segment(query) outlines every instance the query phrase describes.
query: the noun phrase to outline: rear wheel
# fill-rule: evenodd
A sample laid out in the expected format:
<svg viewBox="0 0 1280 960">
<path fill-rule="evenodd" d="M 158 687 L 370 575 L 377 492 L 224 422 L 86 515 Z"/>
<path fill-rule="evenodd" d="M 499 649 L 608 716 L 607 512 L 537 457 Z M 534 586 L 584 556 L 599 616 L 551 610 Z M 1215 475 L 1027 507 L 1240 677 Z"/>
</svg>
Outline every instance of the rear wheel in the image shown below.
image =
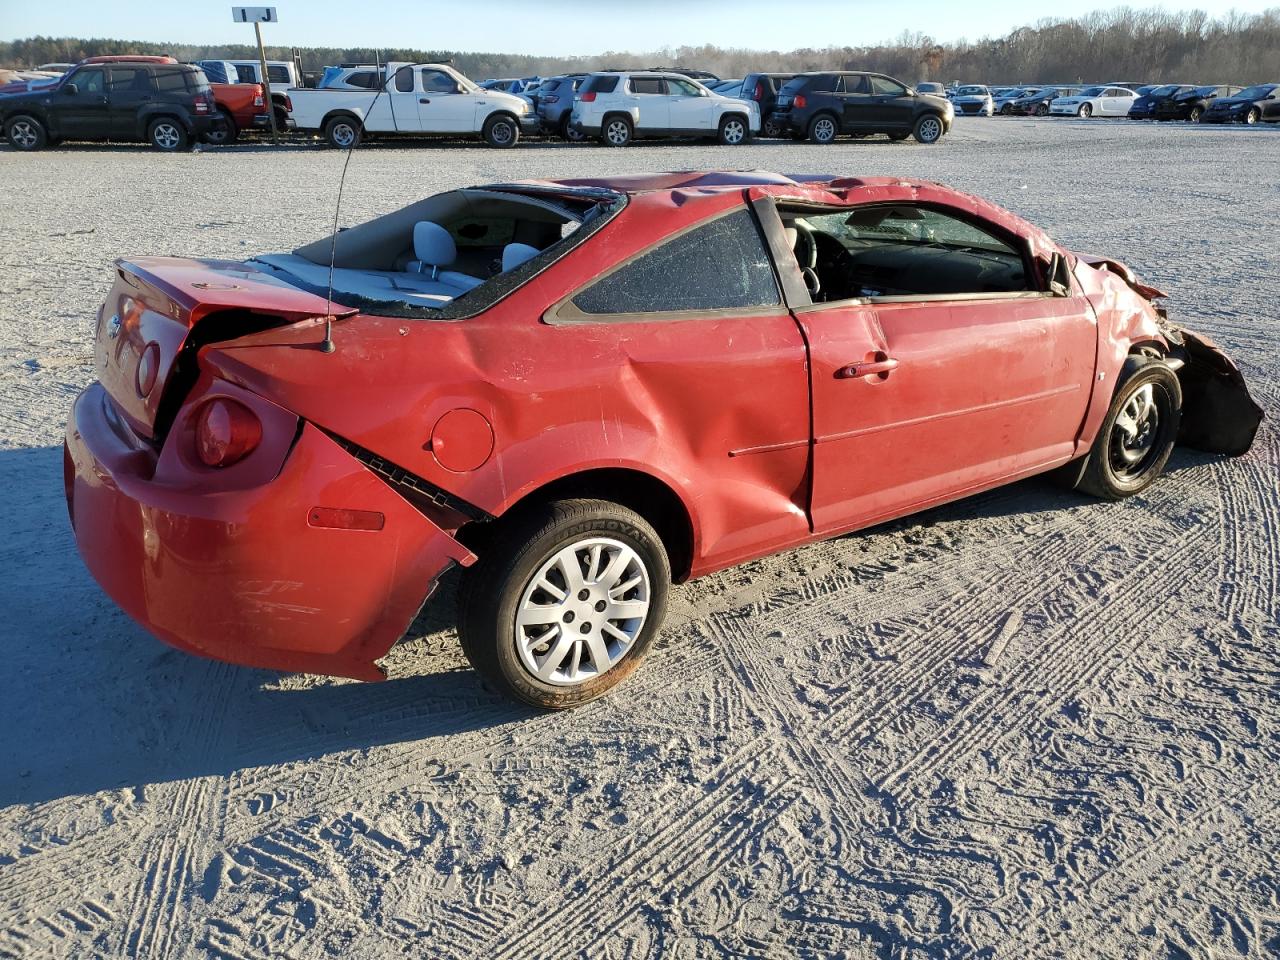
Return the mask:
<svg viewBox="0 0 1280 960">
<path fill-rule="evenodd" d="M 908 138 L 912 134 L 903 132 L 888 133 L 889 139 L 894 142 L 900 142 Z"/>
<path fill-rule="evenodd" d="M 1139 493 L 1151 485 L 1161 474 L 1171 454 L 1179 430 L 1182 402 L 1181 388 L 1175 373 L 1162 360 L 1150 359 L 1144 362 L 1133 358 L 1129 363 L 1142 363 L 1120 386 L 1092 446 L 1077 489 L 1105 499 L 1117 500 Z"/>
<path fill-rule="evenodd" d="M 941 119 L 935 115 L 929 114 L 919 118 L 914 127 L 913 133 L 916 140 L 923 144 L 933 144 L 939 140 L 943 132 L 943 124 Z"/>
<path fill-rule="evenodd" d="M 808 130 L 808 138 L 810 142 L 821 145 L 826 145 L 831 143 L 835 140 L 838 133 L 838 125 L 835 118 L 827 114 L 820 114 L 811 121 Z"/>
<path fill-rule="evenodd" d="M 762 125 L 762 129 L 761 136 L 768 138 L 777 138 L 782 135 L 782 131 L 781 127 L 777 122 L 770 118 L 765 120 Z"/>
<path fill-rule="evenodd" d="M 718 133 L 718 143 L 725 145 L 739 145 L 749 141 L 750 131 L 747 121 L 739 115 L 731 115 L 723 118 L 720 123 Z"/>
<path fill-rule="evenodd" d="M 585 139 L 585 135 L 579 130 L 572 127 L 571 122 L 571 114 L 566 112 L 559 124 L 559 131 L 562 138 L 571 142 L 581 142 Z"/>
<path fill-rule="evenodd" d="M 520 133 L 517 121 L 511 116 L 504 114 L 499 114 L 489 117 L 484 124 L 482 130 L 482 137 L 488 145 L 497 148 L 509 148 L 515 146 L 518 142 Z"/>
<path fill-rule="evenodd" d="M 478 562 L 465 573 L 460 596 L 459 631 L 462 648 L 474 668 L 508 695 L 538 707 L 554 709 L 573 707 L 599 697 L 634 671 L 662 625 L 670 582 L 670 566 L 663 544 L 651 525 L 632 510 L 605 500 L 563 500 L 536 507 L 509 521 L 495 533 Z"/>
<path fill-rule="evenodd" d="M 218 110 L 213 117 L 213 122 L 209 131 L 205 136 L 206 142 L 213 145 L 224 145 L 232 143 L 238 138 L 239 130 L 233 118 L 223 110 Z"/>
<path fill-rule="evenodd" d="M 41 122 L 34 117 L 23 115 L 10 119 L 5 128 L 6 136 L 12 146 L 16 149 L 24 151 L 32 151 L 40 149 L 46 145 L 48 141 L 47 133 Z"/>
<path fill-rule="evenodd" d="M 631 142 L 633 135 L 633 128 L 629 118 L 621 116 L 613 116 L 606 119 L 601 130 L 600 139 L 602 144 L 612 147 L 622 147 L 627 145 Z"/>
<path fill-rule="evenodd" d="M 340 149 L 349 149 L 359 144 L 362 138 L 362 133 L 357 121 L 350 117 L 335 117 L 327 122 L 323 131 L 326 142 L 332 147 Z"/>
<path fill-rule="evenodd" d="M 148 138 L 152 145 L 161 151 L 174 152 L 186 149 L 189 145 L 189 136 L 184 126 L 174 118 L 168 117 L 161 117 L 151 122 L 148 129 Z"/>
</svg>

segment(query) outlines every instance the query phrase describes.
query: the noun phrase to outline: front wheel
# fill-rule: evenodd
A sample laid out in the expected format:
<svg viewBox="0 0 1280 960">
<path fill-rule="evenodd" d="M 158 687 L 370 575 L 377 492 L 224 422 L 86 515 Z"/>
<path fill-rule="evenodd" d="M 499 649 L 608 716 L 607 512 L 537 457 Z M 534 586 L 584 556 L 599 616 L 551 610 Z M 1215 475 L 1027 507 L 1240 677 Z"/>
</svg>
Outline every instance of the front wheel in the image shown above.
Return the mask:
<svg viewBox="0 0 1280 960">
<path fill-rule="evenodd" d="M 1034 111 L 1034 115 L 1038 117 L 1043 117 L 1049 115 L 1049 108 L 1047 104 L 1042 103 L 1037 105 Z"/>
<path fill-rule="evenodd" d="M 580 129 L 574 128 L 571 123 L 571 115 L 567 112 L 560 122 L 559 128 L 560 136 L 564 139 L 571 142 L 581 142 L 586 138 Z"/>
<path fill-rule="evenodd" d="M 47 133 L 41 122 L 33 117 L 24 115 L 13 118 L 9 121 L 5 128 L 6 137 L 14 148 L 23 151 L 32 151 L 40 149 L 46 145 L 48 141 Z"/>
<path fill-rule="evenodd" d="M 464 653 L 475 668 L 508 695 L 543 709 L 562 709 L 583 704 L 602 695 L 634 671 L 662 626 L 671 576 L 667 553 L 652 526 L 634 511 L 608 501 L 579 499 L 554 502 L 532 509 L 494 533 L 477 563 L 464 574 L 459 607 L 459 634 Z"/>
<path fill-rule="evenodd" d="M 1254 125 L 1258 123 L 1260 119 L 1260 115 L 1259 111 L 1256 107 L 1249 110 L 1244 119 L 1244 123 L 1248 125 Z"/>
<path fill-rule="evenodd" d="M 1092 115 L 1092 106 L 1088 103 L 1084 103 L 1079 107 L 1078 116 L 1083 119 L 1089 119 Z"/>
<path fill-rule="evenodd" d="M 917 120 L 913 132 L 915 139 L 922 144 L 932 144 L 937 142 L 943 134 L 943 124 L 941 119 L 935 115 L 926 115 Z"/>
<path fill-rule="evenodd" d="M 189 144 L 189 135 L 181 123 L 174 119 L 167 117 L 162 117 L 152 122 L 148 129 L 148 138 L 152 145 L 161 151 L 174 152 L 186 149 Z"/>
<path fill-rule="evenodd" d="M 520 136 L 519 125 L 515 119 L 507 115 L 501 114 L 490 117 L 485 123 L 482 130 L 483 139 L 489 146 L 497 148 L 509 148 L 516 145 Z"/>
<path fill-rule="evenodd" d="M 1142 362 L 1134 358 L 1129 363 L 1142 363 L 1120 386 L 1090 450 L 1077 488 L 1104 499 L 1117 500 L 1142 492 L 1160 476 L 1170 456 L 1178 434 L 1182 404 L 1181 388 L 1175 373 L 1161 360 L 1153 359 Z"/>
<path fill-rule="evenodd" d="M 1199 123 L 1204 111 L 1202 107 L 1194 106 L 1191 111 L 1188 118 L 1190 122 Z"/>
<path fill-rule="evenodd" d="M 723 145 L 739 145 L 748 141 L 750 137 L 750 131 L 747 121 L 738 115 L 731 115 L 722 119 L 719 125 L 717 141 Z"/>
</svg>

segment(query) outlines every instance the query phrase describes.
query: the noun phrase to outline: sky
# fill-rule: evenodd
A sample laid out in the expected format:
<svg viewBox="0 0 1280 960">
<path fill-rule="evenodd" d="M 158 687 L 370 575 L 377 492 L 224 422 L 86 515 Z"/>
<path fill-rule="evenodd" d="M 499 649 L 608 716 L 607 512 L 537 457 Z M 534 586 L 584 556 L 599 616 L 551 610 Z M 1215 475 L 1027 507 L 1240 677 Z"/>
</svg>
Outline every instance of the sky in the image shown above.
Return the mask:
<svg viewBox="0 0 1280 960">
<path fill-rule="evenodd" d="M 389 47 L 562 56 L 619 50 L 638 51 L 708 43 L 723 47 L 788 50 L 804 47 L 859 46 L 891 39 L 906 31 L 927 33 L 939 42 L 995 36 L 1049 17 L 1068 17 L 1111 6 L 1103 2 L 1016 0 L 804 0 L 788 3 L 777 0 L 487 0 L 428 2 L 421 0 L 287 0 L 276 4 L 279 23 L 264 26 L 264 41 L 284 46 Z M 252 26 L 232 22 L 230 3 L 193 0 L 117 3 L 110 0 L 0 0 L 0 39 L 9 40 L 36 35 L 94 37 L 197 44 L 253 42 Z M 1280 0 L 1240 0 L 1161 4 L 1132 0 L 1132 7 L 1199 8 L 1216 17 L 1231 10 L 1251 14 L 1279 4 Z"/>
</svg>

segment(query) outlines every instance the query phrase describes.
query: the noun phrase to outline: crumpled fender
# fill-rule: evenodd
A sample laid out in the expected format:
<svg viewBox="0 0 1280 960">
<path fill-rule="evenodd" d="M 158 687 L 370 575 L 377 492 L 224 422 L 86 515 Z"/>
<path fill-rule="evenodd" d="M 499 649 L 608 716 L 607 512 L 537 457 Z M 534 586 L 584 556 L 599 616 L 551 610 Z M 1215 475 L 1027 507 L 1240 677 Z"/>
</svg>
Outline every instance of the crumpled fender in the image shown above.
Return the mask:
<svg viewBox="0 0 1280 960">
<path fill-rule="evenodd" d="M 1208 452 L 1236 456 L 1243 455 L 1251 448 L 1265 413 L 1252 398 L 1239 368 L 1218 345 L 1207 337 L 1185 328 L 1173 327 L 1166 332 L 1170 340 L 1180 347 L 1184 362 L 1178 373 L 1183 395 L 1183 409 L 1178 440 L 1181 444 Z"/>
</svg>

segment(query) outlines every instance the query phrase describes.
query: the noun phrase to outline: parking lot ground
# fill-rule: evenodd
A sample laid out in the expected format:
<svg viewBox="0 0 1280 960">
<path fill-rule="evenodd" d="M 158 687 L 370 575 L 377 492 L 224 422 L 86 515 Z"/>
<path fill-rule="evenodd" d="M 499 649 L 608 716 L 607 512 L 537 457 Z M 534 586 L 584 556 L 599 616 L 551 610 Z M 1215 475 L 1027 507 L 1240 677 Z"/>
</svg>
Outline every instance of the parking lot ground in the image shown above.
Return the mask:
<svg viewBox="0 0 1280 960">
<path fill-rule="evenodd" d="M 1030 480 L 860 534 L 772 557 L 676 588 L 666 633 L 641 671 L 606 699 L 569 713 L 541 716 L 497 698 L 466 668 L 452 635 L 452 591 L 446 587 L 387 661 L 392 679 L 378 686 L 236 668 L 176 653 L 147 636 L 100 594 L 77 558 L 63 504 L 60 440 L 70 400 L 92 377 L 90 328 L 117 256 L 176 254 L 237 258 L 291 248 L 330 229 L 342 155 L 323 148 L 252 145 L 166 156 L 141 147 L 75 146 L 28 156 L 0 148 L 0 530 L 0 957 L 641 957 L 1246 956 L 1280 953 L 1280 444 L 1275 425 L 1280 414 L 1280 192 L 1274 174 L 1280 129 L 962 117 L 942 144 L 758 142 L 744 147 L 644 144 L 621 150 L 548 143 L 503 152 L 467 144 L 372 144 L 353 153 L 340 221 L 350 225 L 440 190 L 497 180 L 716 167 L 927 177 L 1011 207 L 1075 250 L 1114 255 L 1170 294 L 1171 317 L 1217 338 L 1238 361 L 1269 418 L 1249 455 L 1232 461 L 1181 450 L 1149 493 L 1111 505 Z"/>
</svg>

